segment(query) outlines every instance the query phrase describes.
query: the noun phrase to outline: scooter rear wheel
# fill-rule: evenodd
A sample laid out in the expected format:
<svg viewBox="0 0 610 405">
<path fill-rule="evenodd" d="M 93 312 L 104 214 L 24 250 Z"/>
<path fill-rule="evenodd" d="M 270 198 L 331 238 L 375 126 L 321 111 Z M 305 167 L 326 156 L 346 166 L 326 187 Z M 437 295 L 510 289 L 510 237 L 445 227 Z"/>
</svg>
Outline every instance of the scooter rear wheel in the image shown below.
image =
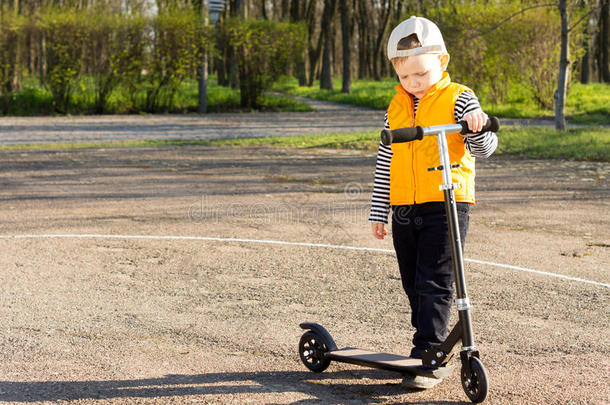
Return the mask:
<svg viewBox="0 0 610 405">
<path fill-rule="evenodd" d="M 488 381 L 486 372 L 484 367 L 480 360 L 476 357 L 470 357 L 469 360 L 470 372 L 466 371 L 466 367 L 462 366 L 461 375 L 461 380 L 464 391 L 471 401 L 475 403 L 479 403 L 484 401 L 488 393 Z"/>
<path fill-rule="evenodd" d="M 327 341 L 320 335 L 312 331 L 307 331 L 302 336 L 299 342 L 299 355 L 304 365 L 310 370 L 317 373 L 324 371 L 330 364 L 330 360 L 325 355 L 329 350 Z"/>
</svg>

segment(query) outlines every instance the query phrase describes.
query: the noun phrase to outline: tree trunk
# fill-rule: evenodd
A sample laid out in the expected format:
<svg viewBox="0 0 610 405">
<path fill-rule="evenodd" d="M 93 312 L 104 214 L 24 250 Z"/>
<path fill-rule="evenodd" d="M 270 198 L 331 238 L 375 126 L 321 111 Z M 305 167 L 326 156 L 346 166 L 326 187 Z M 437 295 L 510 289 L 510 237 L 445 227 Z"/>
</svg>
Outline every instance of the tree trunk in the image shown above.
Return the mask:
<svg viewBox="0 0 610 405">
<path fill-rule="evenodd" d="M 583 84 L 589 83 L 591 81 L 592 53 L 591 47 L 594 42 L 592 33 L 595 31 L 595 22 L 592 13 L 587 20 L 587 24 L 585 30 L 585 35 L 583 47 L 584 49 L 584 54 L 581 60 L 580 82 Z"/>
<path fill-rule="evenodd" d="M 217 75 L 217 81 L 218 85 L 223 86 L 228 86 L 228 81 L 226 71 L 227 73 L 226 64 L 226 60 L 228 59 L 228 55 L 227 51 L 223 49 L 220 39 L 217 39 L 216 44 L 217 55 L 215 56 L 214 63 L 216 69 Z"/>
<path fill-rule="evenodd" d="M 282 0 L 281 5 L 281 20 L 284 21 L 286 20 L 289 14 L 290 8 L 290 0 Z M 265 1 L 266 0 L 260 0 L 264 5 Z"/>
<path fill-rule="evenodd" d="M 234 51 L 230 53 L 229 68 L 229 84 L 232 89 L 236 89 L 239 88 L 239 69 L 237 56 Z"/>
<path fill-rule="evenodd" d="M 359 36 L 358 59 L 358 79 L 364 79 L 367 75 L 367 38 L 369 30 L 367 22 L 367 16 L 368 16 L 366 0 L 358 0 L 358 28 Z"/>
<path fill-rule="evenodd" d="M 600 75 L 603 81 L 603 82 L 610 83 L 610 68 L 608 55 L 609 49 L 609 45 L 608 40 L 609 36 L 610 14 L 610 0 L 603 0 L 600 18 L 600 49 L 601 55 L 600 60 L 601 64 L 600 69 Z"/>
<path fill-rule="evenodd" d="M 312 86 L 316 76 L 316 72 L 322 47 L 322 43 L 323 37 L 321 33 L 318 37 L 317 45 L 314 45 L 314 35 L 316 20 L 316 0 L 310 0 L 309 6 L 307 10 L 308 38 L 308 48 L 309 70 L 309 76 L 307 79 L 307 86 Z"/>
<path fill-rule="evenodd" d="M 313 86 L 313 82 L 315 81 L 316 77 L 316 73 L 319 62 L 320 56 L 322 50 L 323 42 L 322 44 L 323 38 L 323 34 L 321 33 L 318 38 L 316 47 L 313 45 L 313 41 L 311 41 L 308 51 L 309 61 L 309 69 L 308 86 Z"/>
<path fill-rule="evenodd" d="M 566 131 L 565 109 L 565 105 L 567 93 L 567 88 L 569 73 L 569 54 L 568 56 L 569 44 L 568 17 L 567 12 L 567 0 L 559 0 L 559 8 L 561 19 L 561 38 L 560 59 L 558 81 L 558 85 L 555 94 L 555 126 L 558 131 Z"/>
<path fill-rule="evenodd" d="M 324 46 L 323 50 L 322 63 L 320 83 L 320 89 L 333 90 L 332 75 L 331 61 L 330 52 L 331 54 L 330 45 L 330 35 L 327 33 L 325 33 L 324 38 Z"/>
<path fill-rule="evenodd" d="M 19 57 L 20 59 L 22 41 L 21 40 L 19 31 L 17 31 L 16 48 L 14 57 L 14 61 L 12 63 L 12 74 L 11 91 L 16 92 L 20 90 L 20 80 Z M 19 12 L 20 4 L 19 0 L 14 0 L 14 13 L 17 17 L 20 13 Z"/>
<path fill-rule="evenodd" d="M 298 55 L 295 61 L 295 73 L 298 80 L 299 86 L 306 86 L 306 73 L 305 56 L 304 51 L 302 54 Z M 296 23 L 305 19 L 306 19 L 306 12 L 304 7 L 301 7 L 301 0 L 292 0 L 290 7 L 290 16 L 291 22 Z M 305 13 L 300 13 L 302 9 Z"/>
<path fill-rule="evenodd" d="M 266 3 L 264 0 L 260 2 L 261 12 L 261 13 L 263 20 L 269 20 L 269 17 L 267 13 L 266 7 Z"/>
<path fill-rule="evenodd" d="M 207 94 L 208 72 L 208 63 L 207 54 L 205 50 L 202 53 L 200 62 L 198 84 L 198 113 L 207 113 Z M 199 4 L 200 7 L 199 12 L 200 17 L 203 24 L 206 25 L 208 20 L 207 17 L 208 12 L 207 11 L 206 2 L 202 1 Z"/>
<path fill-rule="evenodd" d="M 581 70 L 580 81 L 582 84 L 586 84 L 590 82 L 590 50 L 589 41 L 585 40 L 584 46 L 585 48 L 585 52 L 582 58 L 581 63 Z"/>
<path fill-rule="evenodd" d="M 229 66 L 228 68 L 230 85 L 232 89 L 236 89 L 240 87 L 240 73 L 239 69 L 238 60 L 237 50 L 232 49 L 230 53 Z M 243 20 L 247 19 L 247 0 L 235 0 L 234 7 L 232 11 L 233 15 Z M 242 94 L 242 104 L 244 99 L 244 97 Z M 246 94 L 245 98 L 249 98 Z"/>
<path fill-rule="evenodd" d="M 342 39 L 343 61 L 343 70 L 342 93 L 351 93 L 351 31 L 350 27 L 351 21 L 351 14 L 350 9 L 347 4 L 347 0 L 340 0 L 341 23 Z"/>
<path fill-rule="evenodd" d="M 387 0 L 386 6 L 385 15 L 382 15 L 383 19 L 383 22 L 375 42 L 375 46 L 373 50 L 373 71 L 374 79 L 377 81 L 381 80 L 380 68 L 380 63 L 384 63 L 383 52 L 383 40 L 388 29 L 389 28 L 390 18 L 392 14 L 394 6 L 394 0 Z"/>
<path fill-rule="evenodd" d="M 321 33 L 324 37 L 323 55 L 322 64 L 320 86 L 321 89 L 333 90 L 332 76 L 331 45 L 331 23 L 334 12 L 336 0 L 325 0 L 325 3 L 321 27 L 322 31 Z"/>
</svg>

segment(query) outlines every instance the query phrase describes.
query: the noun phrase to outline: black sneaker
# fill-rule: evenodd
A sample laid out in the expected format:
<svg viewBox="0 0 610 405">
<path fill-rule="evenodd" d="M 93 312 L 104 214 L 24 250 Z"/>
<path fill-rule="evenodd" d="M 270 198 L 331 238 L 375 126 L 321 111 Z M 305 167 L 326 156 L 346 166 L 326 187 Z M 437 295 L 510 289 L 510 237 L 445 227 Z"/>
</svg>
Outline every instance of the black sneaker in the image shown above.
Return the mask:
<svg viewBox="0 0 610 405">
<path fill-rule="evenodd" d="M 423 355 L 426 349 L 414 347 L 411 350 L 410 356 L 409 357 L 417 359 L 422 359 L 423 357 Z"/>
</svg>

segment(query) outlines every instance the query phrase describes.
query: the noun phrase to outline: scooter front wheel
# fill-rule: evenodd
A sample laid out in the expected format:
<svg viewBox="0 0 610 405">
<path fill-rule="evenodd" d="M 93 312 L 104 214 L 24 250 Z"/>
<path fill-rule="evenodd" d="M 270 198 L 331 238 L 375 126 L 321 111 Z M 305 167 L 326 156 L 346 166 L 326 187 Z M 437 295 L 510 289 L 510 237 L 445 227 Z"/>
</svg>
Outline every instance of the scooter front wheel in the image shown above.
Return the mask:
<svg viewBox="0 0 610 405">
<path fill-rule="evenodd" d="M 469 357 L 469 372 L 466 367 L 462 364 L 461 376 L 461 380 L 464 391 L 471 401 L 475 403 L 480 403 L 484 401 L 488 393 L 488 381 L 486 371 L 480 360 L 476 357 Z"/>
<path fill-rule="evenodd" d="M 307 331 L 302 336 L 299 343 L 299 355 L 304 365 L 310 370 L 317 373 L 324 371 L 330 364 L 330 359 L 327 358 L 325 354 L 329 351 L 329 343 L 320 335 L 312 331 Z"/>
</svg>

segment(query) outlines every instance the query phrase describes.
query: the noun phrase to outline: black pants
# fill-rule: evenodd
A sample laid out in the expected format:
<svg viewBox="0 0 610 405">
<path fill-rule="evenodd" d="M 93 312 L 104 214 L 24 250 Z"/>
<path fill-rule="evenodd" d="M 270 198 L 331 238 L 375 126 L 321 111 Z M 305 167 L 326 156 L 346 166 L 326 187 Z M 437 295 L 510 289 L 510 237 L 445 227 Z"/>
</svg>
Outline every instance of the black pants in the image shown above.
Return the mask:
<svg viewBox="0 0 610 405">
<path fill-rule="evenodd" d="M 403 287 L 408 297 L 412 311 L 411 322 L 416 331 L 413 338 L 414 347 L 411 353 L 411 357 L 420 357 L 424 350 L 445 340 L 448 333 L 447 329 L 450 313 L 454 289 L 453 285 L 454 279 L 446 213 L 443 202 L 432 202 L 422 204 L 393 206 L 392 227 L 393 242 L 398 261 Z M 464 244 L 468 227 L 470 207 L 468 203 L 457 203 L 458 218 L 462 247 Z"/>
</svg>

